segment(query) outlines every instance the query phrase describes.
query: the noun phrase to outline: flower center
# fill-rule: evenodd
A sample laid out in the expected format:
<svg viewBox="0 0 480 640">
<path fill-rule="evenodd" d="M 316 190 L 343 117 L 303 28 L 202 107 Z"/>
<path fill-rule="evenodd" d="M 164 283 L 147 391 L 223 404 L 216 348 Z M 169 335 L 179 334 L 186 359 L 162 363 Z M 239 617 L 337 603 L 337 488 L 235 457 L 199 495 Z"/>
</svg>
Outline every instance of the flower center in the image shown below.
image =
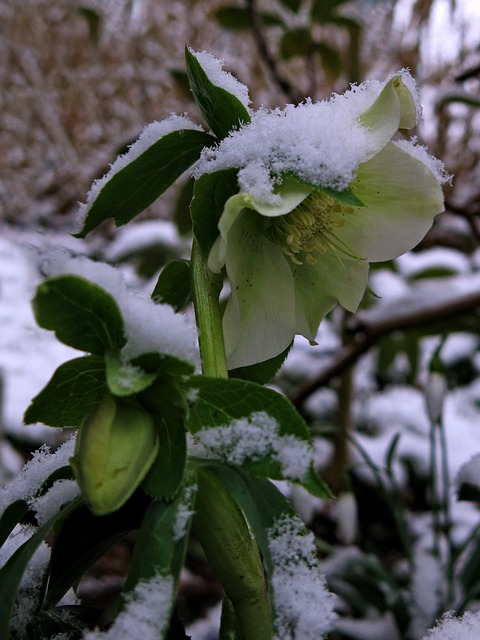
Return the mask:
<svg viewBox="0 0 480 640">
<path fill-rule="evenodd" d="M 304 264 L 299 258 L 303 258 L 307 264 L 313 265 L 317 263 L 317 256 L 330 252 L 338 251 L 350 257 L 356 257 L 342 241 L 335 237 L 334 229 L 344 226 L 346 215 L 354 213 L 354 207 L 342 204 L 333 198 L 325 194 L 315 192 L 306 198 L 301 204 L 288 214 L 272 218 L 263 218 L 264 232 L 270 240 L 281 246 L 285 254 L 289 256 L 293 263 L 299 265 Z"/>
</svg>

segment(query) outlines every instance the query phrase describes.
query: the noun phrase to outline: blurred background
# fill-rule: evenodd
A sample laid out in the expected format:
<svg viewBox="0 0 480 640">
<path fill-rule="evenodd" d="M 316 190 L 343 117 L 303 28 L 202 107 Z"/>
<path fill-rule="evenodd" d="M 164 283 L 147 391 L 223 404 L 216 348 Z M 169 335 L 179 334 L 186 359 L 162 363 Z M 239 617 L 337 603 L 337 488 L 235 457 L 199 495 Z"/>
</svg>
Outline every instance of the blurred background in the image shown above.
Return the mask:
<svg viewBox="0 0 480 640">
<path fill-rule="evenodd" d="M 454 179 L 445 190 L 446 208 L 420 246 L 406 256 L 372 268 L 370 293 L 355 317 L 336 309 L 320 328 L 317 348 L 299 338 L 275 384 L 290 397 L 308 421 L 318 449 L 318 465 L 340 499 L 321 503 L 290 487 L 283 487 L 318 538 L 319 550 L 342 616 L 333 638 L 420 639 L 443 611 L 475 608 L 480 598 L 480 545 L 478 541 L 480 474 L 475 456 L 480 453 L 480 165 L 480 2 L 476 0 L 159 0 L 0 0 L 0 368 L 2 395 L 0 418 L 0 482 L 11 481 L 33 449 L 45 442 L 54 447 L 65 438 L 65 432 L 41 426 L 22 426 L 23 412 L 60 363 L 72 353 L 35 325 L 29 304 L 41 276 L 41 264 L 50 247 L 57 246 L 120 266 L 131 285 L 150 293 L 164 264 L 173 257 L 188 257 L 190 234 L 188 206 L 193 184 L 187 175 L 127 228 L 116 230 L 108 222 L 83 241 L 75 239 L 77 202 L 85 201 L 90 185 L 139 134 L 145 125 L 175 112 L 202 122 L 189 93 L 183 62 L 185 44 L 224 59 L 226 69 L 249 87 L 253 108 L 281 106 L 308 98 L 322 100 L 368 78 L 381 79 L 406 66 L 417 80 L 425 117 L 413 135 L 444 163 Z M 210 606 L 220 598 L 217 588 L 194 547 L 184 587 L 184 614 L 196 630 L 195 638 L 213 638 Z M 119 590 L 129 544 L 91 576 L 87 594 Z M 433 395 L 440 414 L 435 416 L 425 399 Z"/>
</svg>

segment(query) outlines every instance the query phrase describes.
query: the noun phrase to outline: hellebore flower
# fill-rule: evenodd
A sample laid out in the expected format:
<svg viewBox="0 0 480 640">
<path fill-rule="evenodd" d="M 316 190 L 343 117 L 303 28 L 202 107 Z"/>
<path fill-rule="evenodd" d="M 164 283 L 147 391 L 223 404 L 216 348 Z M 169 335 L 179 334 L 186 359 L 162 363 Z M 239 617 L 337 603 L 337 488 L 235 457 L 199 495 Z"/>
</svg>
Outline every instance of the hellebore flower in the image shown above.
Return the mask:
<svg viewBox="0 0 480 640">
<path fill-rule="evenodd" d="M 253 115 L 251 123 L 233 132 L 214 149 L 204 150 L 196 175 L 234 167 L 238 168 L 239 192 L 226 200 L 218 226 L 220 233 L 210 252 L 207 265 L 215 273 L 225 267 L 231 290 L 223 318 L 228 368 L 237 368 L 272 358 L 287 348 L 297 333 L 313 342 L 321 320 L 337 302 L 350 311 L 356 311 L 366 289 L 370 262 L 390 260 L 413 248 L 432 225 L 435 215 L 444 210 L 441 183 L 448 180 L 441 163 L 415 144 L 415 140 L 394 142 L 392 138 L 400 128 L 413 128 L 421 115 L 415 84 L 408 72 L 402 71 L 382 83 L 370 81 L 326 102 L 289 106 L 283 111 L 260 111 Z"/>
</svg>

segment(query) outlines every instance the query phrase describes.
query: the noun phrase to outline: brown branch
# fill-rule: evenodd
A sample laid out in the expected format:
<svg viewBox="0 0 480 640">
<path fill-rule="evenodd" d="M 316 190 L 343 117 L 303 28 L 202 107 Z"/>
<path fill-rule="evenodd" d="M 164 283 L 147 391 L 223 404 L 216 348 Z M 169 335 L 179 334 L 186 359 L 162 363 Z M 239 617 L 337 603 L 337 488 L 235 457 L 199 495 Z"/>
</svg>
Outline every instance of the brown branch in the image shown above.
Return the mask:
<svg viewBox="0 0 480 640">
<path fill-rule="evenodd" d="M 465 312 L 474 310 L 480 306 L 480 292 L 476 292 L 459 296 L 427 307 L 410 310 L 400 311 L 394 315 L 380 320 L 365 321 L 358 317 L 353 317 L 347 331 L 353 336 L 352 342 L 342 348 L 338 355 L 318 374 L 299 390 L 291 401 L 298 407 L 314 392 L 347 370 L 364 354 L 384 336 L 395 331 L 404 330 L 425 326 L 437 321 L 446 319 Z"/>
<path fill-rule="evenodd" d="M 275 57 L 270 51 L 263 33 L 263 27 L 256 5 L 256 0 L 246 0 L 246 8 L 251 24 L 253 37 L 260 56 L 269 72 L 274 82 L 285 95 L 290 102 L 296 103 L 301 100 L 292 84 L 280 73 Z"/>
</svg>

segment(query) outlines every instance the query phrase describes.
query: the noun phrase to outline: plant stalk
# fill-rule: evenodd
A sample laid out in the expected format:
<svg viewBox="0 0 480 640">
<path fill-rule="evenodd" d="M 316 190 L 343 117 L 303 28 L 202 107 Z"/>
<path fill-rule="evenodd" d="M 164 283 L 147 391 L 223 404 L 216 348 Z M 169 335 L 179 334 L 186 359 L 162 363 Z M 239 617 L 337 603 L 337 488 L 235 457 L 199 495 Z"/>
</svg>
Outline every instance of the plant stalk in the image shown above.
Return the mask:
<svg viewBox="0 0 480 640">
<path fill-rule="evenodd" d="M 199 343 L 203 374 L 210 377 L 221 378 L 228 378 L 228 374 L 219 301 L 219 296 L 222 286 L 222 276 L 210 272 L 198 243 L 194 241 L 192 251 L 191 265 L 192 279 L 192 288 L 196 320 L 199 333 Z"/>
</svg>

